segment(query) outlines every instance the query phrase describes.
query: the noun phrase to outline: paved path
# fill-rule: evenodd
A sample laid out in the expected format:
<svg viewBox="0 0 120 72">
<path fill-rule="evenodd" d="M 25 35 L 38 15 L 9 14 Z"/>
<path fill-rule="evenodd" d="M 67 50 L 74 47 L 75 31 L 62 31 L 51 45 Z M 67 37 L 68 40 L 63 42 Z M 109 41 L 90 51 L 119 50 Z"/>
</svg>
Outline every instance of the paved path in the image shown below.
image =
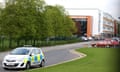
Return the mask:
<svg viewBox="0 0 120 72">
<path fill-rule="evenodd" d="M 70 52 L 74 49 L 81 48 L 85 46 L 87 46 L 92 42 L 80 42 L 82 43 L 77 43 L 62 45 L 54 46 L 46 47 L 42 47 L 42 49 L 46 57 L 46 66 L 48 66 L 60 63 L 66 61 L 79 57 L 79 55 L 73 52 Z M 18 72 L 15 70 L 5 70 L 3 69 L 1 64 L 4 57 L 7 53 L 10 53 L 8 52 L 4 52 L 0 53 L 0 72 Z"/>
</svg>

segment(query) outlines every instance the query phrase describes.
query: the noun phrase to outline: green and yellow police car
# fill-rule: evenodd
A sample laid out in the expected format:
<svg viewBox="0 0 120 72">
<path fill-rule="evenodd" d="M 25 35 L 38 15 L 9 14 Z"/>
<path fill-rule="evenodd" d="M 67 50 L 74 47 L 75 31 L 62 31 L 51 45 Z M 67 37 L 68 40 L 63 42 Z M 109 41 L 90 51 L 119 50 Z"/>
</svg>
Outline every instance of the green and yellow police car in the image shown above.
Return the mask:
<svg viewBox="0 0 120 72">
<path fill-rule="evenodd" d="M 20 47 L 16 48 L 13 50 L 7 55 L 5 57 L 2 63 L 2 67 L 5 69 L 14 69 L 23 68 L 28 69 L 33 66 L 37 66 L 35 65 L 42 67 L 45 65 L 45 58 L 43 53 L 41 49 L 36 47 Z"/>
</svg>

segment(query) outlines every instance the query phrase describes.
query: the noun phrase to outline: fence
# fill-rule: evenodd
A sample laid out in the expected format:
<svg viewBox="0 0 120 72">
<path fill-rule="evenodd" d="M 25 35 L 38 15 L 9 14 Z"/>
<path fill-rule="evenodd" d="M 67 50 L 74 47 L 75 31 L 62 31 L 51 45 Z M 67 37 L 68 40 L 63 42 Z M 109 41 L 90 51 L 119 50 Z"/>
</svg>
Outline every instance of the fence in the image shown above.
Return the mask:
<svg viewBox="0 0 120 72">
<path fill-rule="evenodd" d="M 47 46 L 57 45 L 62 44 L 71 43 L 80 42 L 80 40 L 75 38 L 67 40 L 48 40 L 50 41 L 46 40 L 41 40 L 43 41 L 39 40 L 34 40 L 30 39 L 32 40 L 28 40 L 20 39 L 21 40 L 9 39 L 1 38 L 0 41 L 0 51 L 3 51 L 10 50 L 16 47 L 20 47 L 26 45 L 30 45 L 38 47 Z"/>
</svg>

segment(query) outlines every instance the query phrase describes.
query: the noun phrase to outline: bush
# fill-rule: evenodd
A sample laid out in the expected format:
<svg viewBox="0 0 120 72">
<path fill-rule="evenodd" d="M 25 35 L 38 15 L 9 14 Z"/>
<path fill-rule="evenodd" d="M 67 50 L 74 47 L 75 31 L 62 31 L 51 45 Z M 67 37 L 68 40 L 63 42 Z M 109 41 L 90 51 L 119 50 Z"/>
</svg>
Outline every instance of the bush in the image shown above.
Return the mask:
<svg viewBox="0 0 120 72">
<path fill-rule="evenodd" d="M 32 45 L 38 47 L 48 46 L 61 45 L 63 44 L 74 43 L 82 41 L 77 38 L 70 38 L 72 39 L 60 40 L 48 40 L 50 41 L 42 40 L 44 41 L 38 40 L 26 40 L 28 41 L 24 40 L 19 40 L 19 41 L 12 39 L 11 41 L 8 39 L 6 39 L 0 40 L 0 51 L 4 51 L 12 49 L 16 47 L 18 47 L 26 45 Z"/>
</svg>

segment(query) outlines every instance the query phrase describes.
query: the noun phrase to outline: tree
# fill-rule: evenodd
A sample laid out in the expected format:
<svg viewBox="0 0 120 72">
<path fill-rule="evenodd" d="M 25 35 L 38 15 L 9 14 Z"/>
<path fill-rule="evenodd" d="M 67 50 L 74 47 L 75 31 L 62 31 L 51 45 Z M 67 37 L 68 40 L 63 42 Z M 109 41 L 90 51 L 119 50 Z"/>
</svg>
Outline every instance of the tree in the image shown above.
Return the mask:
<svg viewBox="0 0 120 72">
<path fill-rule="evenodd" d="M 1 34 L 4 36 L 8 37 L 10 39 L 14 38 L 14 39 L 19 41 L 19 39 L 24 39 L 26 44 L 26 41 L 30 40 L 34 40 L 35 43 L 35 40 L 46 40 L 47 38 L 56 37 L 68 37 L 72 36 L 72 31 L 74 31 L 75 27 L 73 22 L 69 17 L 67 13 L 63 7 L 58 5 L 54 6 L 44 4 L 46 3 L 42 0 L 6 0 L 6 7 L 2 10 L 0 18 L 1 23 L 0 24 Z"/>
<path fill-rule="evenodd" d="M 11 1 L 7 1 L 7 3 L 5 4 L 7 4 L 2 14 L 2 30 L 4 34 L 8 36 L 9 35 L 13 37 L 18 37 L 16 38 L 23 37 L 27 39 L 33 38 L 37 35 L 35 35 L 37 31 L 36 30 L 36 24 L 38 24 L 37 20 L 38 10 L 40 14 L 40 8 L 41 10 L 44 3 L 44 1 L 42 0 L 9 0 Z"/>
<path fill-rule="evenodd" d="M 1 16 L 2 8 L 0 8 L 0 35 L 1 33 L 1 19 L 2 21 Z"/>
<path fill-rule="evenodd" d="M 65 36 L 64 34 L 65 37 L 69 37 L 73 35 L 74 32 L 75 34 L 76 30 L 77 32 L 75 24 L 71 18 L 67 15 L 66 14 L 64 21 L 64 32 Z"/>
<path fill-rule="evenodd" d="M 1 29 L 4 35 L 10 36 L 14 36 L 14 37 L 18 35 L 18 33 L 17 29 L 18 29 L 16 25 L 17 21 L 16 23 L 17 19 L 17 18 L 15 14 L 15 5 L 11 5 L 7 7 L 2 11 L 1 16 L 1 20 L 2 18 L 1 23 Z"/>
<path fill-rule="evenodd" d="M 73 22 L 69 17 L 67 14 L 67 13 L 63 7 L 58 5 L 54 6 L 46 6 L 45 9 L 44 14 L 45 12 L 45 19 L 44 17 L 46 27 L 45 31 L 46 29 L 46 33 L 44 33 L 48 35 L 48 37 L 54 36 L 57 37 L 67 37 L 72 35 L 72 32 L 75 28 L 75 26 Z"/>
</svg>

